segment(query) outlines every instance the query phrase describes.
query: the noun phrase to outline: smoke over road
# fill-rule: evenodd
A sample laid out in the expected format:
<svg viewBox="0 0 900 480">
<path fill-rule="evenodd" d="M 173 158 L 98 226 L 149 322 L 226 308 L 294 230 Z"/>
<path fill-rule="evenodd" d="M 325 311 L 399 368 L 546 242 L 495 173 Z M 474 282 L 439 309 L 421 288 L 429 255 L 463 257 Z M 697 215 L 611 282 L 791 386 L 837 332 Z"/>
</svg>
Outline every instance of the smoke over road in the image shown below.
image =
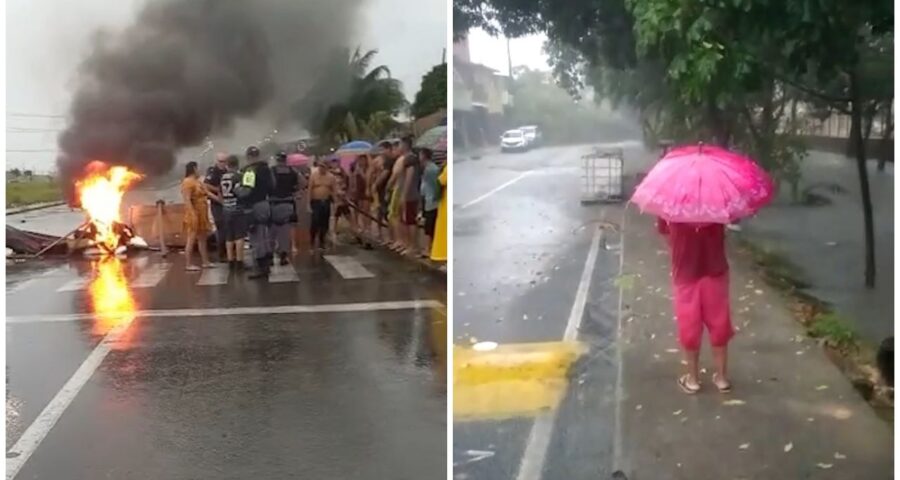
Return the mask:
<svg viewBox="0 0 900 480">
<path fill-rule="evenodd" d="M 336 48 L 354 44 L 356 21 L 365 0 L 316 1 L 312 0 L 159 0 L 149 2 L 138 14 L 134 24 L 119 32 L 98 32 L 92 49 L 82 63 L 66 129 L 59 137 L 60 154 L 57 165 L 67 198 L 73 198 L 74 182 L 93 159 L 127 166 L 151 177 L 168 172 L 174 165 L 178 150 L 201 143 L 207 135 L 230 131 L 238 118 L 252 118 L 275 125 L 284 121 L 287 104 L 300 97 L 316 78 L 316 69 Z"/>
</svg>

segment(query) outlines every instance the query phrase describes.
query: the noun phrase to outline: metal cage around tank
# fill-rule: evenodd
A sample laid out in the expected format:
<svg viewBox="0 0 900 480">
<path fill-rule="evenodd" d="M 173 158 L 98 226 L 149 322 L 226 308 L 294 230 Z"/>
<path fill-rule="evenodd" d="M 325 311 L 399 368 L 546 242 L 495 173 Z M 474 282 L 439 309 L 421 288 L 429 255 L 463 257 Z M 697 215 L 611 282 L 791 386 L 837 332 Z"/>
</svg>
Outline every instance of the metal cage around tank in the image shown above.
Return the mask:
<svg viewBox="0 0 900 480">
<path fill-rule="evenodd" d="M 623 175 L 624 165 L 624 154 L 622 148 L 604 149 L 594 147 L 591 153 L 582 156 L 582 203 L 615 203 L 623 201 L 624 197 Z"/>
</svg>

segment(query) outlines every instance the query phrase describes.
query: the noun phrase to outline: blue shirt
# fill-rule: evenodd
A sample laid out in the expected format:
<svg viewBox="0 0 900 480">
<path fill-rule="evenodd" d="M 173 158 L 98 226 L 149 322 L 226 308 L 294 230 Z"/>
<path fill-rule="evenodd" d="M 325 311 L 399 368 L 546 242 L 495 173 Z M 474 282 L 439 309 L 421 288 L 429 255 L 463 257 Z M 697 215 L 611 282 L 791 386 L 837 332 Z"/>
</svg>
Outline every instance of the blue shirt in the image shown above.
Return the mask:
<svg viewBox="0 0 900 480">
<path fill-rule="evenodd" d="M 439 190 L 438 179 L 440 172 L 439 167 L 433 162 L 427 162 L 422 174 L 421 185 L 421 191 L 424 202 L 424 211 L 431 211 L 438 208 L 439 198 L 438 192 Z"/>
</svg>

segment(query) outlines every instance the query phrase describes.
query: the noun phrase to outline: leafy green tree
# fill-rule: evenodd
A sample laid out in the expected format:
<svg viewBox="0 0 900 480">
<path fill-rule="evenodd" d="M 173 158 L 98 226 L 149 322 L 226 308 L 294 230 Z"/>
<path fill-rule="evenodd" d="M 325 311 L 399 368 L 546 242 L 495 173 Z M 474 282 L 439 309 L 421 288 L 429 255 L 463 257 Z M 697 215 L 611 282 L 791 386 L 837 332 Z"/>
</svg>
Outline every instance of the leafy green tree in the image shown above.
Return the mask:
<svg viewBox="0 0 900 480">
<path fill-rule="evenodd" d="M 420 89 L 417 93 L 411 108 L 412 115 L 416 118 L 421 118 L 436 112 L 447 107 L 447 63 L 437 65 L 423 77 Z"/>
<path fill-rule="evenodd" d="M 454 1 L 455 34 L 460 35 L 473 26 L 514 36 L 542 30 L 562 48 L 550 58 L 557 62 L 554 71 L 573 87 L 583 82 L 608 95 L 623 99 L 639 109 L 646 130 L 676 135 L 676 139 L 707 139 L 749 151 L 779 178 L 797 184 L 802 147 L 790 133 L 796 126 L 796 102 L 813 103 L 850 114 L 852 118 L 851 141 L 857 162 L 862 193 L 866 247 L 866 286 L 874 286 L 875 271 L 873 226 L 865 154 L 865 137 L 875 115 L 889 111 L 893 96 L 890 79 L 893 8 L 891 0 L 787 0 L 783 1 L 727 0 L 676 2 L 669 0 L 554 0 L 531 2 L 516 0 Z"/>
<path fill-rule="evenodd" d="M 298 120 L 325 143 L 336 144 L 347 139 L 356 139 L 362 130 L 359 125 L 379 126 L 385 124 L 384 116 L 393 117 L 409 106 L 399 81 L 391 77 L 389 68 L 383 65 L 370 67 L 378 50 L 362 51 L 357 47 L 354 51 L 343 49 L 336 51 L 331 62 L 322 69 L 322 74 L 305 96 L 295 103 L 294 111 Z M 375 131 L 373 138 L 382 132 Z"/>
</svg>

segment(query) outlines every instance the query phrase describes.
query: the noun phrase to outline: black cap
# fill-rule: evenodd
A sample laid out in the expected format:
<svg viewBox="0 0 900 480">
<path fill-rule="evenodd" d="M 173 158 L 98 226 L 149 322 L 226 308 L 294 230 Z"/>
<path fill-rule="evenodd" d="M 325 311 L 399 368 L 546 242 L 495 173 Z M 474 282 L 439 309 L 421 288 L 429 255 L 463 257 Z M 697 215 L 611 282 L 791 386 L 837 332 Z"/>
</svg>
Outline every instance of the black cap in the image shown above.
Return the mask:
<svg viewBox="0 0 900 480">
<path fill-rule="evenodd" d="M 251 146 L 246 149 L 246 156 L 255 158 L 260 156 L 260 151 L 258 147 L 254 146 Z"/>
</svg>

